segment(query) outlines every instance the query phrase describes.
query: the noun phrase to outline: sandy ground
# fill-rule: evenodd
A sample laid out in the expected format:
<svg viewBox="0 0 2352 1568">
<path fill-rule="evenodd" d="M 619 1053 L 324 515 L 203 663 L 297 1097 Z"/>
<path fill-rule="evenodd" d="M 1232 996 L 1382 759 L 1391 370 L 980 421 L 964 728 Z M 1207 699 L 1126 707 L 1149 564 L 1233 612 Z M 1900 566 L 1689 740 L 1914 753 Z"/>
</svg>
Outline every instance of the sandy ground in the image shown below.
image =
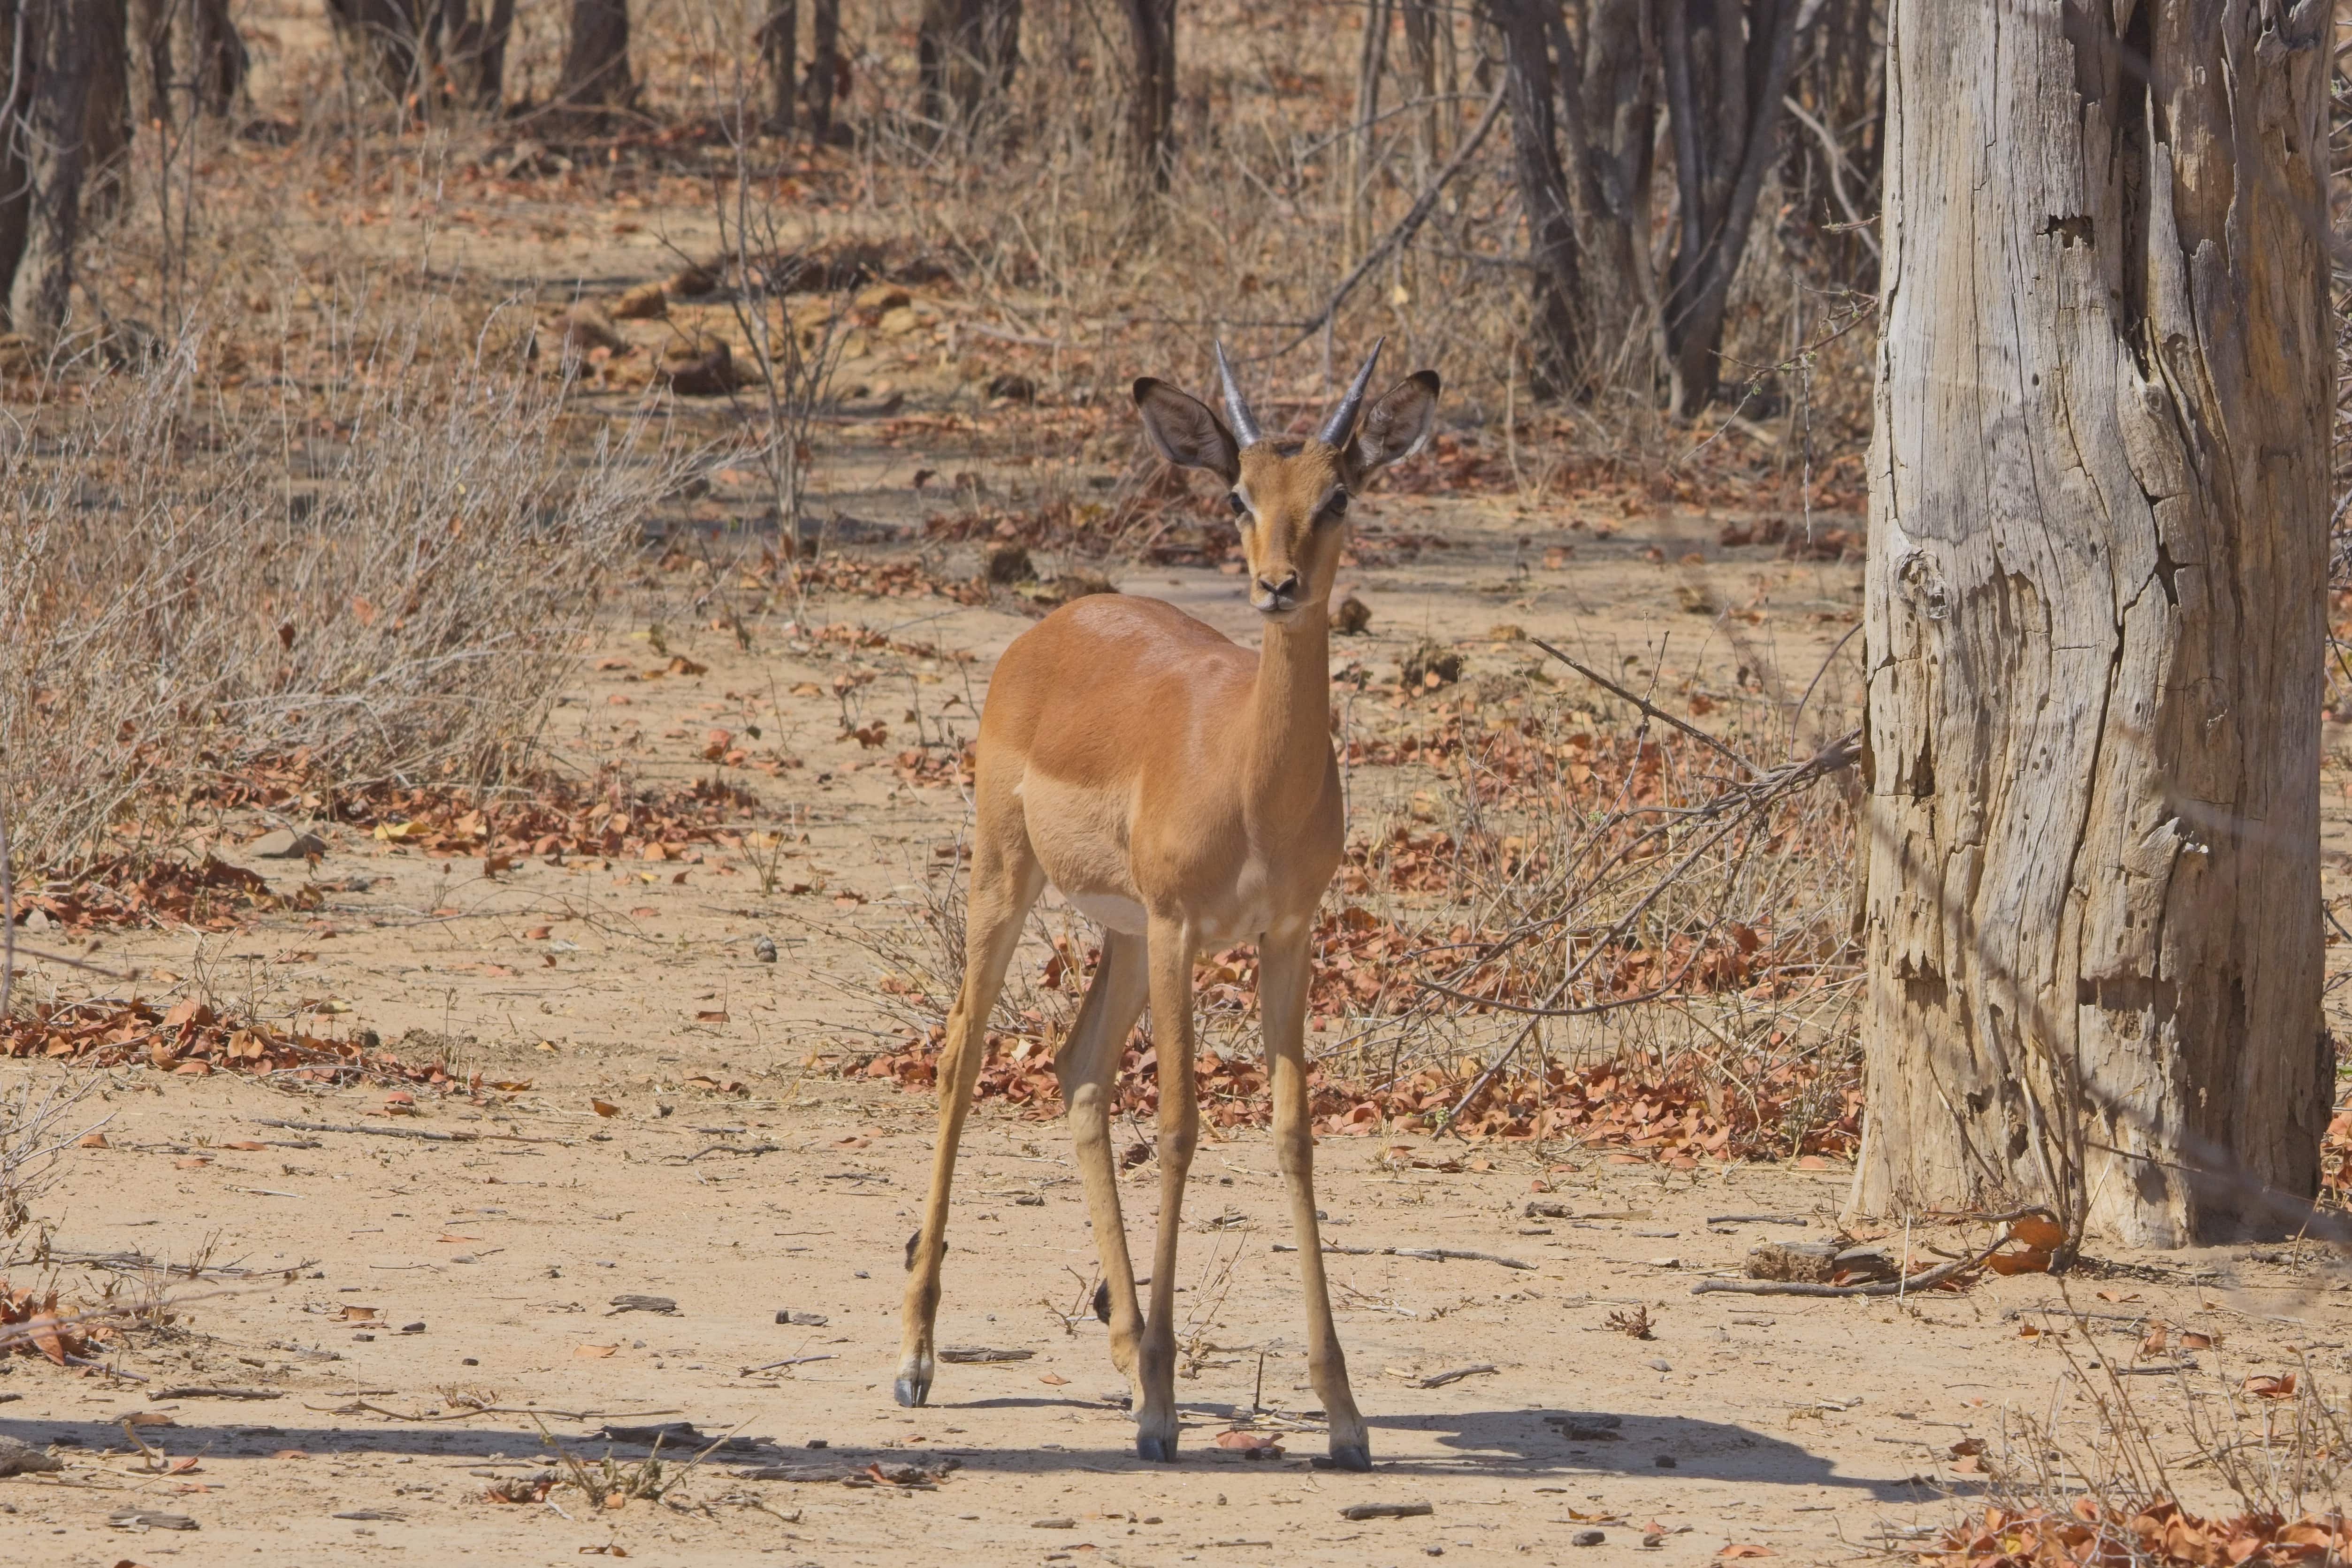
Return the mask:
<svg viewBox="0 0 2352 1568">
<path fill-rule="evenodd" d="M 1685 1174 L 1559 1146 L 1444 1146 L 1413 1135 L 1323 1141 L 1320 1198 L 1340 1247 L 1486 1251 L 1528 1266 L 1367 1251 L 1333 1258 L 1343 1333 L 1380 1467 L 1368 1478 L 1324 1471 L 1272 1153 L 1260 1132 L 1225 1134 L 1197 1161 L 1183 1268 L 1184 1457 L 1173 1468 L 1139 1463 L 1101 1327 L 1082 1308 L 1095 1272 L 1083 1205 L 1059 1125 L 987 1107 L 965 1145 L 940 1340 L 1022 1356 L 945 1366 L 930 1408 L 891 1405 L 901 1258 L 930 1155 L 928 1098 L 809 1072 L 810 1052 L 872 1043 L 871 958 L 845 934 L 907 918 L 890 897 L 963 820 L 955 792 L 904 786 L 850 739 L 828 682 L 855 660 L 767 626 L 749 655 L 709 626 L 665 634 L 709 673 L 663 678 L 632 620 L 558 711 L 557 752 L 577 766 L 622 758 L 649 782 L 705 775 L 704 728 L 766 725 L 750 761 L 794 755 L 801 769 L 731 770 L 806 837 L 791 871 L 813 890 L 763 897 L 747 866 L 717 853 L 682 867 L 527 861 L 501 876 L 335 827 L 317 868 L 252 860 L 270 879 L 365 880 L 315 917 L 271 917 L 233 934 L 109 934 L 97 956 L 142 970 L 142 988 L 347 1005 L 346 1026 L 455 1037 L 463 1065 L 526 1088 L 387 1119 L 384 1089 L 320 1089 L 122 1070 L 88 1104 L 110 1146 L 73 1150 L 44 1205 L 58 1255 L 128 1252 L 259 1270 L 255 1278 L 176 1282 L 178 1326 L 131 1336 L 110 1374 L 0 1359 L 0 1433 L 58 1447 L 66 1469 L 0 1482 L 0 1557 L 22 1563 L 416 1561 L 567 1562 L 605 1549 L 654 1562 L 898 1563 L 911 1551 L 991 1563 L 1235 1563 L 1709 1557 L 1738 1544 L 1801 1563 L 1850 1559 L 1953 1517 L 1973 1478 L 1952 1445 L 2053 1412 L 2079 1437 L 2087 1410 L 2053 1336 L 2021 1338 L 2020 1315 L 2060 1301 L 2058 1280 L 2020 1277 L 1906 1303 L 1690 1295 L 1695 1275 L 1732 1271 L 1758 1241 L 1825 1236 L 1844 1194 L 1843 1171 L 1740 1165 Z M 1850 624 L 1857 571 L 1716 548 L 1706 517 L 1637 523 L 1559 568 L 1512 569 L 1525 520 L 1507 505 L 1388 500 L 1365 509 L 1381 526 L 1444 528 L 1459 544 L 1438 563 L 1350 574 L 1375 611 L 1375 637 L 1342 651 L 1382 668 L 1423 629 L 1470 641 L 1473 674 L 1524 668 L 1526 646 L 1474 640 L 1503 617 L 1620 659 L 1682 642 L 1667 674 L 1767 651 L 1808 670 Z M 2336 1374 L 2351 1311 L 2315 1258 L 2242 1250 L 2103 1260 L 2064 1288 L 2099 1318 L 2074 1358 L 2131 1357 L 2148 1319 L 2216 1333 L 2188 1382 L 2212 1391 L 2298 1364 Z M 1007 609 L 829 600 L 809 620 L 854 619 L 975 654 L 971 665 L 898 656 L 858 700 L 898 727 L 902 701 L 966 732 L 992 658 L 1026 621 Z M 587 1518 L 576 1489 L 510 1503 L 485 1492 L 550 1469 L 549 1442 L 590 1466 L 637 1467 L 650 1449 L 604 1432 L 670 1420 L 730 1439 L 664 1493 Z M 1125 576 L 1246 636 L 1233 578 L 1198 568 Z M 954 1460 L 934 1488 L 845 1483 L 866 1467 Z M 138 1436 L 194 1468 L 152 1475 L 121 1422 L 163 1415 Z M 1213 1446 L 1237 1424 L 1276 1435 L 1279 1459 Z M 1696 584 L 1755 617 L 1691 616 L 1675 590 Z M 1349 1504 L 1426 1500 L 1429 1516 L 1349 1521 Z M 140 1509 L 194 1520 L 180 1531 L 109 1522 Z M 225 856 L 269 824 L 225 821 Z M 670 1298 L 674 1313 L 615 1310 L 628 1295 Z M 1636 1310 L 1655 1323 L 1646 1341 L 1608 1324 Z M 2170 1377 L 2135 1383 L 2174 1415 Z M 68 1266 L 65 1283 L 93 1295 L 104 1274 Z M 1359 704 L 1349 723 L 1390 723 L 1386 707 Z M 783 944 L 776 965 L 752 956 L 761 932 Z"/>
</svg>

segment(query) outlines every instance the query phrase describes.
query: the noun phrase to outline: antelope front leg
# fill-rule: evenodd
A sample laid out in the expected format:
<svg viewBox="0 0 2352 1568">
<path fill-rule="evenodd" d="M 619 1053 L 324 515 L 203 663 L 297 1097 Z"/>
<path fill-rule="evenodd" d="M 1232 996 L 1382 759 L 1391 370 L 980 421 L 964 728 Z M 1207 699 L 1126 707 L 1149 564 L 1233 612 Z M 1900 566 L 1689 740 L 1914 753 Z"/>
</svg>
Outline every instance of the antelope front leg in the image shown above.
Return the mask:
<svg viewBox="0 0 2352 1568">
<path fill-rule="evenodd" d="M 1198 1137 L 1192 985 L 1194 933 L 1182 921 L 1153 920 L 1148 934 L 1151 1026 L 1156 1056 L 1159 1095 L 1160 1203 L 1149 1311 L 1137 1373 L 1142 1396 L 1138 1416 L 1137 1453 L 1143 1459 L 1172 1462 L 1176 1457 L 1179 1425 L 1173 1388 L 1176 1352 L 1173 1304 L 1183 1192 Z"/>
<path fill-rule="evenodd" d="M 1311 934 L 1270 936 L 1262 942 L 1260 1003 L 1271 1077 L 1275 1141 L 1292 1209 L 1307 1311 L 1310 1383 L 1328 1414 L 1330 1459 L 1338 1468 L 1360 1471 L 1370 1469 L 1369 1436 L 1352 1394 L 1331 1310 L 1318 1232 L 1312 1169 L 1314 1146 L 1303 1037 L 1311 973 Z"/>
<path fill-rule="evenodd" d="M 992 850 L 985 840 L 977 853 L 966 938 L 966 966 L 958 999 L 950 1015 L 939 1069 L 939 1119 L 934 1164 L 920 1228 L 907 1243 L 908 1282 L 902 1310 L 902 1353 L 893 1392 L 898 1405 L 917 1407 L 928 1401 L 935 1368 L 933 1342 L 953 1173 L 960 1140 L 984 1059 L 987 1024 L 1029 908 L 1043 885 L 1033 861 Z"/>
</svg>

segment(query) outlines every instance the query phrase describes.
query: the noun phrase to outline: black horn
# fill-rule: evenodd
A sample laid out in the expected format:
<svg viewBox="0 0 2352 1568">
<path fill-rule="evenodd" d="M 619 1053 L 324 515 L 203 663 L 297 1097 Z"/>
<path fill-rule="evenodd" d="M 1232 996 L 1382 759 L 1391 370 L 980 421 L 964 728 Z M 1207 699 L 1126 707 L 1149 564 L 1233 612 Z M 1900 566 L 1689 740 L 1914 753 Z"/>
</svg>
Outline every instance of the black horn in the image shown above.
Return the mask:
<svg viewBox="0 0 2352 1568">
<path fill-rule="evenodd" d="M 1237 444 L 1244 448 L 1257 443 L 1262 438 L 1257 424 L 1238 386 L 1220 340 L 1215 345 L 1215 361 L 1220 378 L 1226 412 Z"/>
<path fill-rule="evenodd" d="M 1318 439 L 1328 445 L 1337 446 L 1346 439 L 1355 424 L 1362 400 L 1385 341 L 1384 337 L 1377 341 L 1351 383 L 1347 392 L 1318 434 Z"/>
</svg>

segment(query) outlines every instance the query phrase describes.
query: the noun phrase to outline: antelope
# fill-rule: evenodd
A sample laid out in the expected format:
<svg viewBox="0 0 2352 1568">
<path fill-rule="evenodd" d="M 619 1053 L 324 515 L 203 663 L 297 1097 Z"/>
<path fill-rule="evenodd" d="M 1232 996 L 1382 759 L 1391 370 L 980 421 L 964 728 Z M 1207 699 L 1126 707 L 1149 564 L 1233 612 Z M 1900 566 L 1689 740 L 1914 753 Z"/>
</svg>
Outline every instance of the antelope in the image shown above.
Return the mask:
<svg viewBox="0 0 2352 1568">
<path fill-rule="evenodd" d="M 1370 1445 L 1336 1335 L 1318 1232 L 1304 1039 L 1315 911 L 1343 854 L 1343 795 L 1329 737 L 1329 594 L 1347 533 L 1347 503 L 1381 469 L 1419 450 L 1432 430 L 1440 376 L 1419 370 L 1363 407 L 1378 343 L 1313 439 L 1267 437 L 1244 399 L 1220 342 L 1215 353 L 1226 418 L 1166 382 L 1141 377 L 1131 392 L 1150 443 L 1170 463 L 1210 470 L 1229 488 L 1264 643 L 1255 655 L 1165 602 L 1126 595 L 1086 596 L 1058 609 L 1011 643 L 995 668 L 981 716 L 964 972 L 940 1058 L 938 1142 L 920 1230 L 908 1239 L 897 1402 L 924 1405 L 935 1376 L 934 1330 L 957 1146 L 983 1061 L 987 1024 L 1027 913 L 1048 882 L 1103 931 L 1101 959 L 1055 1062 L 1105 1280 L 1111 1360 L 1135 1384 L 1139 1457 L 1157 1462 L 1176 1458 L 1174 1290 L 1181 1199 L 1197 1142 L 1192 963 L 1203 949 L 1244 940 L 1259 943 L 1262 1026 L 1271 1070 L 1275 1142 L 1291 1209 L 1307 1313 L 1311 1384 L 1328 1414 L 1330 1461 L 1347 1470 L 1370 1468 Z M 1160 1206 L 1148 1317 L 1140 1305 L 1121 1213 L 1108 1122 L 1124 1042 L 1149 1002 L 1159 1085 Z"/>
</svg>

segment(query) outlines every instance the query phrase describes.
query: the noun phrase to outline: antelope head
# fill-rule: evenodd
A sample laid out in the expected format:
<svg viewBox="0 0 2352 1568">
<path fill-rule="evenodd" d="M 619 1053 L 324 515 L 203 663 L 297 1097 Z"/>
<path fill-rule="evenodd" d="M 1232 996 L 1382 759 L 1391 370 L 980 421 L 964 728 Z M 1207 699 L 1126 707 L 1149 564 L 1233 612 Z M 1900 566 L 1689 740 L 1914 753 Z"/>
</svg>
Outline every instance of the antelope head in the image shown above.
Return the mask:
<svg viewBox="0 0 2352 1568">
<path fill-rule="evenodd" d="M 1316 436 L 1304 439 L 1264 436 L 1235 381 L 1221 343 L 1215 349 L 1226 417 L 1170 384 L 1148 376 L 1134 383 L 1133 393 L 1145 431 L 1159 454 L 1175 464 L 1211 470 L 1230 488 L 1228 502 L 1238 521 L 1254 607 L 1274 622 L 1291 620 L 1301 606 L 1327 605 L 1344 541 L 1349 500 L 1378 470 L 1417 451 L 1431 434 L 1441 378 L 1426 369 L 1401 380 L 1366 408 L 1363 401 L 1381 352 L 1378 342 Z"/>
</svg>

